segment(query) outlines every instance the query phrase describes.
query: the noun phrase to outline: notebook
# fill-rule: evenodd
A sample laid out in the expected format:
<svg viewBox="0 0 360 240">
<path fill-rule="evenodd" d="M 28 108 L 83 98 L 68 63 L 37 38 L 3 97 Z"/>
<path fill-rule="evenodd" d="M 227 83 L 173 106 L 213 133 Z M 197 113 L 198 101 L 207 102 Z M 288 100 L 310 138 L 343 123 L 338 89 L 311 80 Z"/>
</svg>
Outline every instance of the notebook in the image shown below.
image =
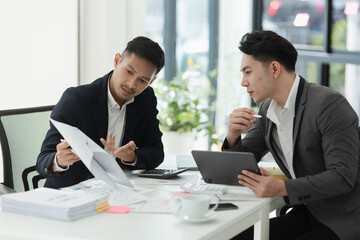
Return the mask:
<svg viewBox="0 0 360 240">
<path fill-rule="evenodd" d="M 237 175 L 243 171 L 241 170 L 249 170 L 256 173 L 260 174 L 260 170 L 258 167 L 255 157 L 252 153 L 246 152 L 221 152 L 207 151 L 193 150 L 192 154 L 200 172 L 204 181 L 207 183 L 219 184 L 234 185 L 239 185 Z"/>
</svg>

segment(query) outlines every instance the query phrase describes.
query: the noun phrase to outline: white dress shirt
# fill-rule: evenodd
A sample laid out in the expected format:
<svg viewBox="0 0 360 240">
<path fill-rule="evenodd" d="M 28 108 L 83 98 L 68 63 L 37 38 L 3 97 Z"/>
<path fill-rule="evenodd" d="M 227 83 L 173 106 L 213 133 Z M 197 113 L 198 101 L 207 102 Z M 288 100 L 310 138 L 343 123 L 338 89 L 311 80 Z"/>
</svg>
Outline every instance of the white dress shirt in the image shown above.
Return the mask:
<svg viewBox="0 0 360 240">
<path fill-rule="evenodd" d="M 293 126 L 295 114 L 295 105 L 298 88 L 300 80 L 300 76 L 296 75 L 295 79 L 286 102 L 283 110 L 277 101 L 272 100 L 268 109 L 267 116 L 270 120 L 276 124 L 277 131 L 273 131 L 273 137 L 276 147 L 281 150 L 284 157 L 282 160 L 284 164 L 287 168 L 294 179 L 296 178 L 293 168 Z M 278 155 L 281 156 L 281 154 Z"/>
<path fill-rule="evenodd" d="M 115 137 L 115 146 L 119 146 L 123 139 L 124 132 L 126 119 L 126 111 L 127 105 L 133 102 L 134 102 L 134 98 L 132 98 L 125 102 L 123 106 L 120 109 L 120 105 L 116 102 L 111 93 L 108 85 L 108 133 L 111 131 Z M 136 162 L 136 157 L 134 163 L 128 163 L 121 160 L 123 164 L 134 166 Z M 104 147 L 105 151 L 110 152 L 105 148 Z"/>
<path fill-rule="evenodd" d="M 125 102 L 123 106 L 120 109 L 120 106 L 115 100 L 112 95 L 110 91 L 110 88 L 108 86 L 108 133 L 111 131 L 115 136 L 115 146 L 119 146 L 122 141 L 125 127 L 126 111 L 127 105 L 133 102 L 135 98 L 132 98 Z M 108 151 L 106 148 L 104 150 Z"/>
</svg>

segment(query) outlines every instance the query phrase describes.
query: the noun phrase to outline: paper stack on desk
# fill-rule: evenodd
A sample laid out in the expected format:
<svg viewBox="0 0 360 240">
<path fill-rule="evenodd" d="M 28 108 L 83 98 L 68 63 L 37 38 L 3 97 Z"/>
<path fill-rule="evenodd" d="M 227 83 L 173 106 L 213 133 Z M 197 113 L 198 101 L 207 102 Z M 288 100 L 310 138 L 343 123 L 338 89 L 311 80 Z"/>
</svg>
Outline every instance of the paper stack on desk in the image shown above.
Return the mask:
<svg viewBox="0 0 360 240">
<path fill-rule="evenodd" d="M 25 192 L 13 193 L 1 196 L 1 207 L 3 211 L 18 213 L 28 215 L 43 217 L 66 221 L 71 221 L 96 214 L 108 208 L 108 194 L 98 195 L 94 195 L 78 192 L 77 193 L 62 190 L 58 190 L 46 188 L 39 188 L 37 189 Z"/>
</svg>

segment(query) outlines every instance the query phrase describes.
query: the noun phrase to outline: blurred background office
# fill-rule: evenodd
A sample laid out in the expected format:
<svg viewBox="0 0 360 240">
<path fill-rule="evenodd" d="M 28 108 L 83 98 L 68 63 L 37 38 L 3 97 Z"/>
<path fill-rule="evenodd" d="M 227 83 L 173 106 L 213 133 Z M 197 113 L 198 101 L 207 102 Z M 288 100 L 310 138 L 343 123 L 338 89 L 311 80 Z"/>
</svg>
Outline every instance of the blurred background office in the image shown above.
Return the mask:
<svg viewBox="0 0 360 240">
<path fill-rule="evenodd" d="M 184 140 L 184 144 L 190 142 L 188 148 L 207 149 L 217 150 L 226 133 L 228 115 L 234 108 L 241 107 L 257 108 L 240 84 L 242 76 L 240 70 L 241 55 L 237 47 L 242 35 L 254 29 L 264 29 L 273 30 L 291 41 L 299 51 L 299 57 L 296 71 L 308 80 L 340 91 L 349 101 L 359 115 L 360 113 L 360 27 L 359 0 L 296 0 L 292 1 L 278 0 L 106 0 L 0 0 L 0 110 L 56 104 L 64 90 L 69 87 L 92 82 L 112 69 L 115 53 L 123 50 L 127 42 L 137 35 L 145 35 L 160 43 L 166 53 L 166 64 L 153 87 L 158 90 L 160 118 L 164 132 L 176 131 L 184 136 L 188 132 L 191 140 Z M 179 78 L 185 87 L 166 96 L 162 90 L 168 90 L 170 82 L 179 83 Z M 181 151 L 178 143 L 175 149 L 171 149 L 171 144 L 165 143 L 165 151 L 169 154 L 189 154 L 189 149 Z M 168 104 L 174 99 L 180 105 L 187 105 L 187 114 L 173 112 L 180 107 Z M 165 132 L 164 141 L 169 136 Z M 2 172 L 0 168 L 0 182 Z"/>
</svg>

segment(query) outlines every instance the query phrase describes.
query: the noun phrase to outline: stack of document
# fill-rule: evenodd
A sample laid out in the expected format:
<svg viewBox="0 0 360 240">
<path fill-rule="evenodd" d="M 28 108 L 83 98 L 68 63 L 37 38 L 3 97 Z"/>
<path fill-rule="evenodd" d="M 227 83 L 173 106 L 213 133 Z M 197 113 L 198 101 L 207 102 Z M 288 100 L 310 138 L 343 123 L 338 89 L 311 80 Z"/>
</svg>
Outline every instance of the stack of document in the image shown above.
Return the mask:
<svg viewBox="0 0 360 240">
<path fill-rule="evenodd" d="M 78 184 L 68 187 L 61 189 L 64 191 L 78 192 L 96 196 L 101 195 L 109 195 L 108 202 L 108 206 L 127 206 L 127 205 L 143 201 L 148 198 L 142 194 L 152 190 L 145 189 L 133 188 L 129 188 L 119 185 L 117 190 L 113 188 L 109 185 L 103 181 L 98 179 L 92 178 L 93 179 L 86 180 Z"/>
<path fill-rule="evenodd" d="M 108 194 L 100 194 L 96 195 L 79 192 L 74 192 L 44 188 L 40 188 L 26 192 L 14 193 L 8 194 L 1 196 L 1 207 L 3 211 L 18 213 L 28 215 L 43 217 L 66 221 L 71 221 L 93 215 L 106 209 L 109 207 L 108 202 Z"/>
</svg>

